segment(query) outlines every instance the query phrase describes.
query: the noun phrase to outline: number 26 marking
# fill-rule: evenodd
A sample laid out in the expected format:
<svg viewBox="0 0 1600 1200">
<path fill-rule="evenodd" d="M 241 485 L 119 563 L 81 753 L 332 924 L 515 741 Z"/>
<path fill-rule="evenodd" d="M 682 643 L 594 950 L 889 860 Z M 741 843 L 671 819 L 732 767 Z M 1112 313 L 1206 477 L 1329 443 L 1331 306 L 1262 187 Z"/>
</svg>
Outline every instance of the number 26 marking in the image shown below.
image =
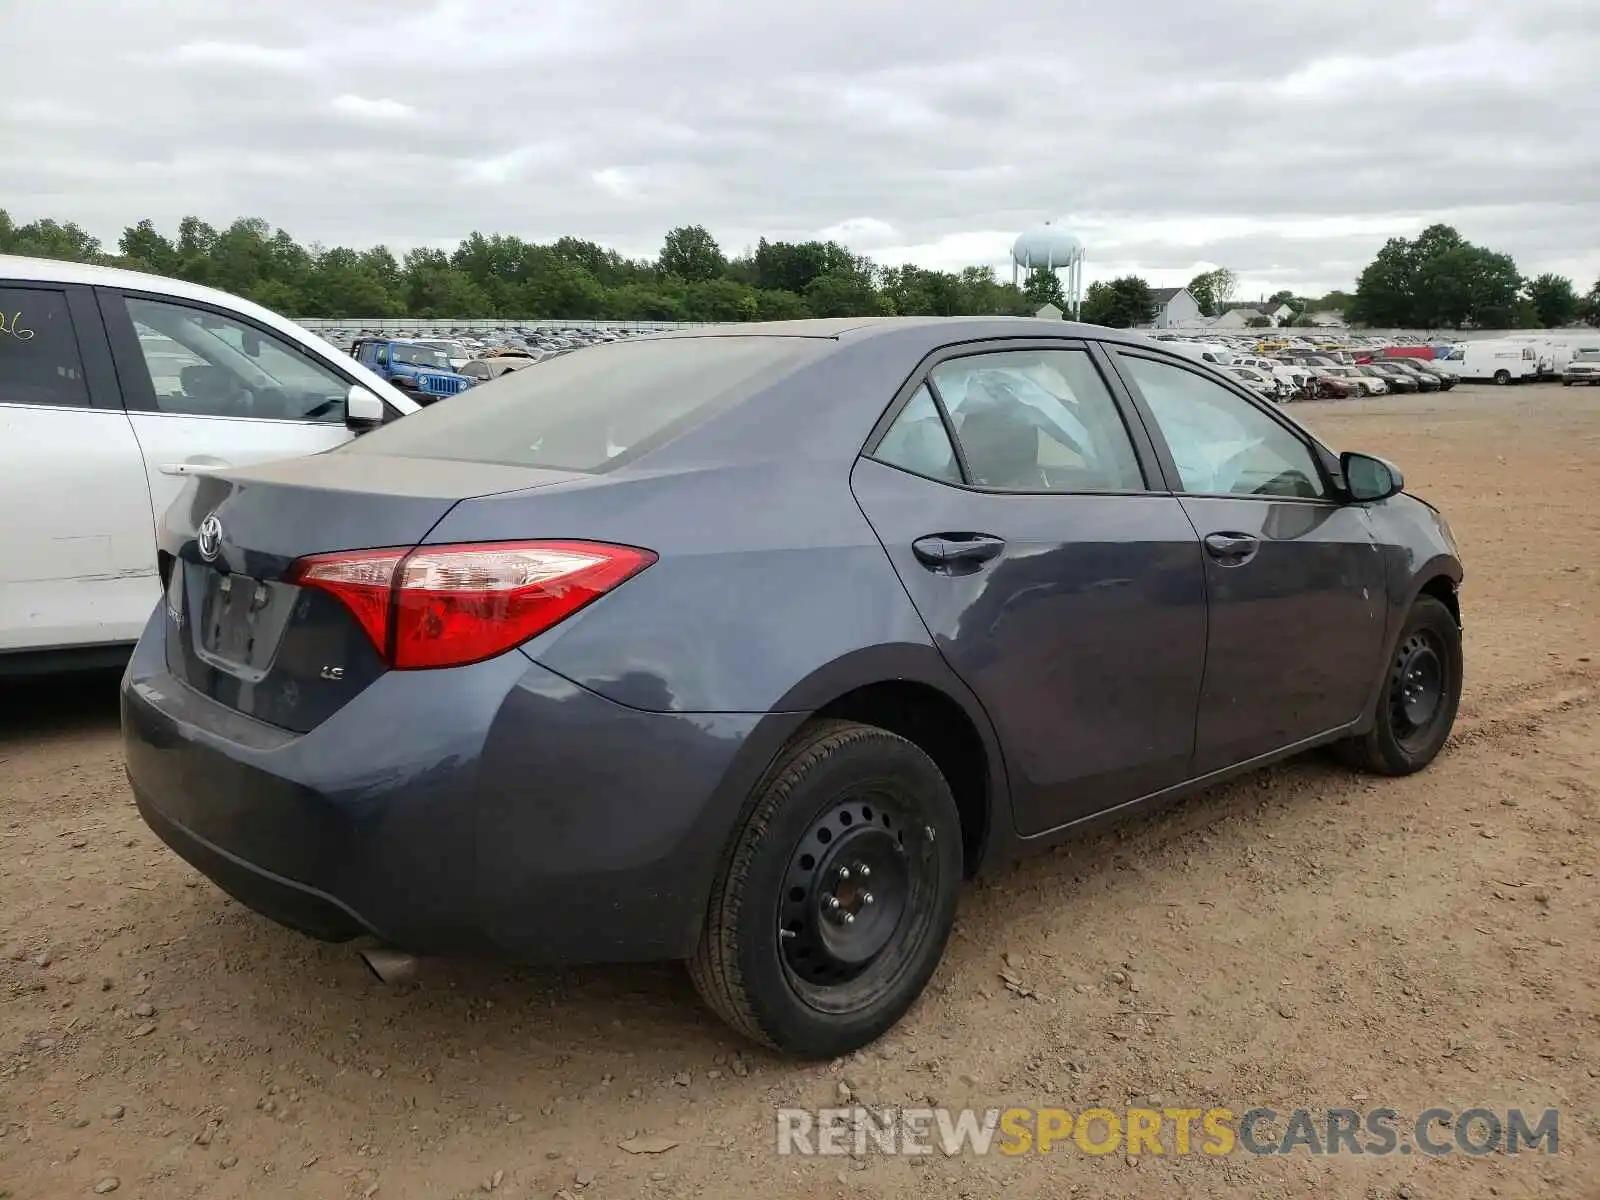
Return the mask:
<svg viewBox="0 0 1600 1200">
<path fill-rule="evenodd" d="M 16 312 L 12 314 L 8 324 L 5 313 L 0 312 L 0 335 L 8 335 L 22 341 L 32 340 L 35 335 L 34 331 L 21 325 L 21 312 Z"/>
</svg>

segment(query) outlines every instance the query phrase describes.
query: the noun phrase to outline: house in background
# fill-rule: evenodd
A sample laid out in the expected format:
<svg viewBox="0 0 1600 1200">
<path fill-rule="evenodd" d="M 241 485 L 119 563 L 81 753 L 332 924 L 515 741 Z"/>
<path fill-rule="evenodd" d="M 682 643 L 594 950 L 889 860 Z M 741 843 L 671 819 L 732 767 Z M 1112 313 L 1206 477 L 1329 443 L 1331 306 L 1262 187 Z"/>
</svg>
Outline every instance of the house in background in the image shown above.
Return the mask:
<svg viewBox="0 0 1600 1200">
<path fill-rule="evenodd" d="M 1205 321 L 1198 303 L 1185 287 L 1170 288 L 1151 288 L 1151 296 L 1156 308 L 1156 313 L 1150 327 L 1160 329 L 1204 325 Z"/>
<path fill-rule="evenodd" d="M 1218 329 L 1242 329 L 1250 327 L 1251 320 L 1259 320 L 1264 317 L 1271 320 L 1269 315 L 1252 306 L 1234 305 L 1210 322 L 1208 327 Z"/>
<path fill-rule="evenodd" d="M 1273 327 L 1285 324 L 1294 319 L 1294 310 L 1285 304 L 1274 305 L 1264 302 L 1256 304 L 1242 303 L 1230 303 L 1223 313 L 1211 322 L 1211 327 L 1233 329 L 1250 327 L 1250 321 L 1265 318 Z"/>
</svg>

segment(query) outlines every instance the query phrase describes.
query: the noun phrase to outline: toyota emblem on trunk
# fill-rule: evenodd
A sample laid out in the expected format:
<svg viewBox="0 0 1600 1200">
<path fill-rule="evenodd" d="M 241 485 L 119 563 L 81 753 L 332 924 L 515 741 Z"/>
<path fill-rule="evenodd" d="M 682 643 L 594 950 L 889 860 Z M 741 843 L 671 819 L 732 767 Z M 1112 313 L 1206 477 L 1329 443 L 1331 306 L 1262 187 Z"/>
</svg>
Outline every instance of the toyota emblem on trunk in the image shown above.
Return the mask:
<svg viewBox="0 0 1600 1200">
<path fill-rule="evenodd" d="M 200 554 L 207 562 L 215 560 L 220 552 L 223 532 L 221 522 L 214 512 L 204 519 L 198 528 L 197 541 Z"/>
</svg>

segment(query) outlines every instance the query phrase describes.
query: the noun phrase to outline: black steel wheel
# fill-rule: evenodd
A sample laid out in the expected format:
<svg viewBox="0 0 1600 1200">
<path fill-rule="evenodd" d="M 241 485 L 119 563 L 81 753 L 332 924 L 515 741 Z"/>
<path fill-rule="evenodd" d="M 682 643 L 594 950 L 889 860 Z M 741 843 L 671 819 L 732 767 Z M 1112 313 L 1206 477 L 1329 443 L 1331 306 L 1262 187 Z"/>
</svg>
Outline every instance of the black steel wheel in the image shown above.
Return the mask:
<svg viewBox="0 0 1600 1200">
<path fill-rule="evenodd" d="M 1371 730 L 1366 734 L 1340 744 L 1343 754 L 1353 765 L 1372 772 L 1393 775 L 1409 774 L 1425 767 L 1436 757 L 1448 738 L 1458 708 L 1463 671 L 1460 629 L 1451 611 L 1434 596 L 1423 595 L 1415 602 L 1387 665 Z"/>
<path fill-rule="evenodd" d="M 1426 743 L 1445 708 L 1446 654 L 1435 632 L 1421 627 L 1411 633 L 1399 647 L 1393 661 L 1387 692 L 1390 709 L 1390 727 L 1402 748 L 1413 750 Z"/>
<path fill-rule="evenodd" d="M 895 1023 L 927 985 L 948 940 L 962 868 L 960 822 L 946 781 L 928 756 L 911 742 L 875 727 L 828 720 L 808 727 L 792 744 L 757 792 L 713 890 L 703 937 L 689 970 L 706 1002 L 735 1028 L 762 1043 L 806 1057 L 834 1057 L 866 1045 Z"/>
</svg>

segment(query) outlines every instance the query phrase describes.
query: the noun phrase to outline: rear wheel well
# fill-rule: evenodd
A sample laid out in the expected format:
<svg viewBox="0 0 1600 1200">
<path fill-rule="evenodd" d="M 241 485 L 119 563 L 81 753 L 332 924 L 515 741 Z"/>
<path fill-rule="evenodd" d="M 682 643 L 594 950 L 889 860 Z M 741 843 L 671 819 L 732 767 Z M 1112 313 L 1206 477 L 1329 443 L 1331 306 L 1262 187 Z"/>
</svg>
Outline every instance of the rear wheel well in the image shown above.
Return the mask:
<svg viewBox="0 0 1600 1200">
<path fill-rule="evenodd" d="M 1448 576 L 1438 575 L 1427 581 L 1418 592 L 1419 597 L 1424 595 L 1429 596 L 1441 602 L 1451 614 L 1459 628 L 1461 624 L 1461 615 L 1456 585 Z"/>
<path fill-rule="evenodd" d="M 964 873 L 970 877 L 976 870 L 988 835 L 990 815 L 988 758 L 980 734 L 969 717 L 955 701 L 931 686 L 904 680 L 865 685 L 836 699 L 816 713 L 814 718 L 847 720 L 884 729 L 914 743 L 935 762 L 951 789 L 961 821 Z"/>
</svg>

